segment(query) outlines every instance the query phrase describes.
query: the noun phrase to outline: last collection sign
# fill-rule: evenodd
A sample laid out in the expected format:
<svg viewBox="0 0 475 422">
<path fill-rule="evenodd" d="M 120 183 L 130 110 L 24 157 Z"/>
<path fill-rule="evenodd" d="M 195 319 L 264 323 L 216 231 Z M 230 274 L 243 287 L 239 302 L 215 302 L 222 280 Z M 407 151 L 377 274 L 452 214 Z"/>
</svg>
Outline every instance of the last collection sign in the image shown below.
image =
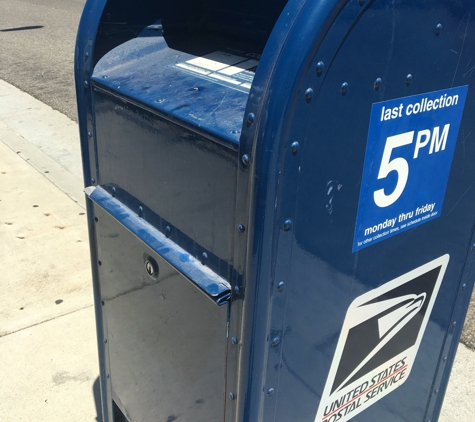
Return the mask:
<svg viewBox="0 0 475 422">
<path fill-rule="evenodd" d="M 353 245 L 354 252 L 407 230 L 435 219 L 441 215 L 447 185 L 468 89 L 468 85 L 401 98 L 373 104 L 371 114 Z"/>
<path fill-rule="evenodd" d="M 380 400 L 405 383 L 409 377 L 442 281 L 449 261 L 449 255 L 444 255 L 356 298 L 348 308 L 316 416 L 315 422 L 346 422 Z"/>
</svg>

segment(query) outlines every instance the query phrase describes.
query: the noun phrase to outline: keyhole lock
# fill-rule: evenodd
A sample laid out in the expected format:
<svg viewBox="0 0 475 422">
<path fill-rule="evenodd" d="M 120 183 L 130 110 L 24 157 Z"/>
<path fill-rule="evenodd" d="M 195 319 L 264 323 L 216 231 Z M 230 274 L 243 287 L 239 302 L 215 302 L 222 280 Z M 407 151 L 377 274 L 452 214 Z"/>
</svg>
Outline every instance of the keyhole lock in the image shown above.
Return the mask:
<svg viewBox="0 0 475 422">
<path fill-rule="evenodd" d="M 149 276 L 155 279 L 158 278 L 158 273 L 159 271 L 157 262 L 151 257 L 147 257 L 145 261 L 145 268 Z"/>
</svg>

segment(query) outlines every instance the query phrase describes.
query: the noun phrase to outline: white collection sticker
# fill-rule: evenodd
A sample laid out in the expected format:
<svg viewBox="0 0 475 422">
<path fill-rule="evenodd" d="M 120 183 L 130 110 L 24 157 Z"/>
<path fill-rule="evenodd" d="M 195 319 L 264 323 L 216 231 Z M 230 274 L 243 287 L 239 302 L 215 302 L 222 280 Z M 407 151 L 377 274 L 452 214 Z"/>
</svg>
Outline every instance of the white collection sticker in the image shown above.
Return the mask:
<svg viewBox="0 0 475 422">
<path fill-rule="evenodd" d="M 250 58 L 235 55 L 220 51 L 217 51 L 201 57 L 197 57 L 181 63 L 176 64 L 177 68 L 191 73 L 195 75 L 224 85 L 244 92 L 248 92 L 253 82 L 255 71 L 259 62 L 255 58 L 255 54 Z"/>
<path fill-rule="evenodd" d="M 316 416 L 315 422 L 346 422 L 378 401 L 401 385 L 408 379 L 449 261 L 449 255 L 445 255 L 356 298 L 348 309 Z"/>
</svg>

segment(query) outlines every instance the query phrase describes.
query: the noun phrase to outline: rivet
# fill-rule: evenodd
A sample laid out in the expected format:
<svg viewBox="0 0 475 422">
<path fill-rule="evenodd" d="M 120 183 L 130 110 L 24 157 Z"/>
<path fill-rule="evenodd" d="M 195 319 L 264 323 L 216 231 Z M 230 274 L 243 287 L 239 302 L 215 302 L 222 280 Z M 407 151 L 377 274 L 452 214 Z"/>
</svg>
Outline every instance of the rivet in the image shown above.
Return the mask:
<svg viewBox="0 0 475 422">
<path fill-rule="evenodd" d="M 102 77 L 103 79 L 107 79 L 109 77 L 107 75 L 103 75 Z"/>
<path fill-rule="evenodd" d="M 88 84 L 89 86 L 88 81 L 84 81 L 84 87 L 87 88 L 88 88 Z"/>
<path fill-rule="evenodd" d="M 437 24 L 435 32 L 437 36 L 438 35 L 439 35 L 441 31 L 442 27 L 442 25 L 440 22 L 439 24 Z"/>
<path fill-rule="evenodd" d="M 231 130 L 230 133 L 235 135 L 240 133 L 240 130 L 234 129 L 235 130 Z"/>
<path fill-rule="evenodd" d="M 465 290 L 466 286 L 465 282 L 463 285 L 462 283 L 461 289 L 462 291 Z"/>
<path fill-rule="evenodd" d="M 87 134 L 88 138 L 92 138 L 92 133 L 91 132 L 87 132 Z"/>
<path fill-rule="evenodd" d="M 105 343 L 109 342 L 108 341 L 106 338 L 102 341 Z"/>
<path fill-rule="evenodd" d="M 439 391 L 438 389 L 435 389 L 434 392 L 435 395 L 437 395 Z"/>
<path fill-rule="evenodd" d="M 104 306 L 105 304 L 105 302 L 103 301 L 101 301 L 101 305 Z"/>
<path fill-rule="evenodd" d="M 374 83 L 374 88 L 377 92 L 380 89 L 381 85 L 381 78 L 377 78 Z"/>
<path fill-rule="evenodd" d="M 275 347 L 280 343 L 280 339 L 279 337 L 275 337 L 272 341 L 272 346 Z"/>
<path fill-rule="evenodd" d="M 99 259 L 98 264 L 100 267 L 102 264 L 102 263 Z"/>
<path fill-rule="evenodd" d="M 448 358 L 449 357 L 445 356 L 443 358 L 443 362 L 446 362 Z"/>
<path fill-rule="evenodd" d="M 321 61 L 319 61 L 316 66 L 316 73 L 319 78 L 322 74 L 324 69 L 324 63 Z"/>
<path fill-rule="evenodd" d="M 346 95 L 349 86 L 347 82 L 344 82 L 341 87 L 341 91 L 342 95 Z"/>
<path fill-rule="evenodd" d="M 89 53 L 87 52 L 85 52 L 85 58 L 87 59 L 89 57 Z"/>
<path fill-rule="evenodd" d="M 96 181 L 93 177 L 91 180 L 91 184 L 95 184 L 96 182 Z"/>
<path fill-rule="evenodd" d="M 239 224 L 238 227 L 238 229 L 240 233 L 244 233 L 245 232 L 245 228 L 243 224 Z"/>
<path fill-rule="evenodd" d="M 247 118 L 247 125 L 248 127 L 252 125 L 253 124 L 255 120 L 255 116 L 254 113 L 249 113 L 248 117 Z"/>
<path fill-rule="evenodd" d="M 162 98 L 161 98 L 154 101 L 157 103 L 162 103 L 166 100 Z"/>
<path fill-rule="evenodd" d="M 106 374 L 106 378 L 109 379 L 110 378 L 110 374 Z"/>
<path fill-rule="evenodd" d="M 305 96 L 307 103 L 310 103 L 312 99 L 313 94 L 313 90 L 312 88 L 308 88 L 305 92 Z"/>
<path fill-rule="evenodd" d="M 203 252 L 201 257 L 201 261 L 202 265 L 205 265 L 208 259 L 208 256 L 206 252 Z"/>
<path fill-rule="evenodd" d="M 229 397 L 231 400 L 235 400 L 236 397 L 234 393 L 230 393 L 229 396 Z"/>
<path fill-rule="evenodd" d="M 405 83 L 407 87 L 408 86 L 411 84 L 412 80 L 412 74 L 408 74 L 406 77 Z"/>
<path fill-rule="evenodd" d="M 112 187 L 112 196 L 115 197 L 116 195 L 116 188 L 114 187 Z"/>
<path fill-rule="evenodd" d="M 171 235 L 171 228 L 170 226 L 166 226 L 165 233 L 165 234 L 168 239 Z"/>
<path fill-rule="evenodd" d="M 473 250 L 471 251 L 475 250 L 475 244 L 472 244 L 471 250 Z"/>
<path fill-rule="evenodd" d="M 269 388 L 267 392 L 268 396 L 272 396 L 273 395 L 275 390 L 273 389 L 275 388 Z"/>
<path fill-rule="evenodd" d="M 285 285 L 284 281 L 280 281 L 278 284 L 277 288 L 279 292 L 282 292 L 284 290 L 285 286 Z"/>
<path fill-rule="evenodd" d="M 235 345 L 239 344 L 238 343 L 238 341 L 236 337 L 232 337 L 232 343 Z"/>
<path fill-rule="evenodd" d="M 94 217 L 94 221 L 97 222 L 98 222 L 98 218 L 96 217 Z"/>
<path fill-rule="evenodd" d="M 236 285 L 234 288 L 234 290 L 236 294 L 240 294 L 241 290 L 241 289 L 240 287 Z"/>
<path fill-rule="evenodd" d="M 289 231 L 291 229 L 292 223 L 290 219 L 286 219 L 288 220 L 285 220 L 284 225 L 284 227 L 283 225 L 285 231 Z"/>
<path fill-rule="evenodd" d="M 249 155 L 245 154 L 242 157 L 242 163 L 245 165 L 243 166 L 248 166 L 250 161 Z"/>
<path fill-rule="evenodd" d="M 139 206 L 139 216 L 142 217 L 143 217 L 144 213 L 144 210 L 142 206 Z"/>
<path fill-rule="evenodd" d="M 291 144 L 291 150 L 293 155 L 296 155 L 298 151 L 299 147 L 299 143 L 296 141 Z"/>
</svg>

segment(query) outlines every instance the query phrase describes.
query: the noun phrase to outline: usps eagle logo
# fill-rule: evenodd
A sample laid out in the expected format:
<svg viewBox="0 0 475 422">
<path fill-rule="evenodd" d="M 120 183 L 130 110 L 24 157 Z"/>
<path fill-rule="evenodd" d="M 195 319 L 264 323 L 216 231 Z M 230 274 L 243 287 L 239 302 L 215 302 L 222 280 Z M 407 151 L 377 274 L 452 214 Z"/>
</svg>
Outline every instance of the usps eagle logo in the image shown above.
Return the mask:
<svg viewBox="0 0 475 422">
<path fill-rule="evenodd" d="M 400 386 L 408 379 L 443 278 L 449 261 L 449 255 L 445 255 L 356 298 L 348 309 L 317 413 L 315 422 L 345 422 L 375 403 Z"/>
</svg>

